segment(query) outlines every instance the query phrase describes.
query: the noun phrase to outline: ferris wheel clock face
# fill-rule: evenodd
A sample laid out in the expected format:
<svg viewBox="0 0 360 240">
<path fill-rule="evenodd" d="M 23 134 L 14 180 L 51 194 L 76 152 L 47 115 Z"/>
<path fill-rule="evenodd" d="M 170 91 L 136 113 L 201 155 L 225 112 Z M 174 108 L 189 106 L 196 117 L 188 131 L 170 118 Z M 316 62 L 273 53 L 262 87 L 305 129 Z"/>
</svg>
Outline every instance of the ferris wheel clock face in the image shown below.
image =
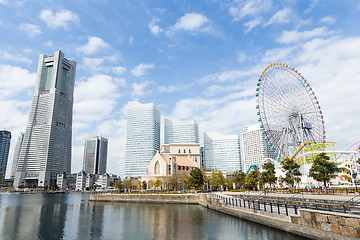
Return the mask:
<svg viewBox="0 0 360 240">
<path fill-rule="evenodd" d="M 325 132 L 323 116 L 318 100 L 309 84 L 301 74 L 297 70 L 285 63 L 277 62 L 267 66 L 259 77 L 256 90 L 258 117 L 259 122 L 267 144 L 274 153 L 276 159 L 279 160 L 284 157 L 291 157 L 299 148 L 303 144 L 307 142 L 317 141 L 321 142 L 325 141 Z"/>
</svg>

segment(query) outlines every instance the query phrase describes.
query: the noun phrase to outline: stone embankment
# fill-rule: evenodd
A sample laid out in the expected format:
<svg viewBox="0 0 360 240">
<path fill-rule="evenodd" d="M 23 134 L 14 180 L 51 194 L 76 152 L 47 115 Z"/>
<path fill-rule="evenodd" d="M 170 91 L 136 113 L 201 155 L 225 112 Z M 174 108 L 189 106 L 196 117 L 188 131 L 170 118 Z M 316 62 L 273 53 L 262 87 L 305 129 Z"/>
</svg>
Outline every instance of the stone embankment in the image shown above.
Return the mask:
<svg viewBox="0 0 360 240">
<path fill-rule="evenodd" d="M 97 194 L 90 196 L 90 201 L 95 201 L 118 202 L 123 202 L 144 203 L 160 203 L 183 204 L 199 204 L 199 195 L 191 194 Z"/>
</svg>

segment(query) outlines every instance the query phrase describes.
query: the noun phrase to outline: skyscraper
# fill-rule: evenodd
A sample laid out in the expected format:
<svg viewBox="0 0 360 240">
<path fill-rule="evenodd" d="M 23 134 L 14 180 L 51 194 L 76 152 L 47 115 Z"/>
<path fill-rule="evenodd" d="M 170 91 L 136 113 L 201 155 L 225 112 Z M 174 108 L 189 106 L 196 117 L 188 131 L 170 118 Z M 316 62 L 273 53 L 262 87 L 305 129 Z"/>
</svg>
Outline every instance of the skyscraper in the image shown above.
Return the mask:
<svg viewBox="0 0 360 240">
<path fill-rule="evenodd" d="M 15 175 L 14 186 L 33 184 L 40 186 L 44 186 L 56 181 L 56 175 L 59 173 L 70 173 L 71 167 L 72 122 L 73 102 L 73 96 L 76 66 L 76 62 L 64 58 L 64 54 L 59 50 L 52 56 L 40 55 L 37 74 L 37 79 L 35 88 L 29 117 L 17 168 Z"/>
<path fill-rule="evenodd" d="M 93 174 L 105 174 L 106 172 L 107 161 L 108 139 L 102 137 L 96 136 L 92 137 L 90 137 L 85 140 L 84 154 L 83 165 L 83 170 L 88 173 Z"/>
<path fill-rule="evenodd" d="M 210 170 L 220 170 L 224 172 L 234 172 L 241 169 L 242 162 L 241 161 L 240 146 L 240 142 L 239 135 L 224 135 L 217 133 L 204 133 L 204 159 L 205 169 Z"/>
<path fill-rule="evenodd" d="M 20 152 L 21 150 L 24 137 L 24 133 L 21 133 L 21 134 L 18 138 L 16 143 L 13 157 L 13 161 L 12 168 L 11 172 L 10 179 L 14 179 L 16 171 L 18 165 L 19 155 L 20 157 Z"/>
<path fill-rule="evenodd" d="M 183 121 L 176 119 L 164 119 L 164 144 L 179 143 L 199 143 L 199 128 L 197 122 L 194 120 L 187 121 Z"/>
<path fill-rule="evenodd" d="M 153 103 L 142 104 L 135 101 L 128 102 L 127 137 L 126 148 L 126 168 L 125 172 L 126 176 L 131 176 L 135 177 L 140 176 L 145 176 L 149 163 L 155 155 L 156 151 L 160 149 L 160 109 Z"/>
<path fill-rule="evenodd" d="M 11 136 L 11 132 L 5 130 L 1 130 L 0 133 L 0 183 L 2 183 L 5 178 L 6 169 L 7 165 L 8 158 L 10 146 Z"/>
<path fill-rule="evenodd" d="M 250 166 L 254 164 L 258 164 L 266 158 L 270 158 L 275 159 L 274 153 L 271 149 L 271 147 L 266 144 L 265 137 L 266 139 L 265 133 L 262 132 L 265 131 L 260 129 L 260 124 L 255 124 L 245 128 L 245 132 L 241 134 L 241 142 L 243 162 L 243 169 L 246 173 Z M 276 131 L 276 127 L 273 126 L 273 130 L 270 131 Z"/>
</svg>

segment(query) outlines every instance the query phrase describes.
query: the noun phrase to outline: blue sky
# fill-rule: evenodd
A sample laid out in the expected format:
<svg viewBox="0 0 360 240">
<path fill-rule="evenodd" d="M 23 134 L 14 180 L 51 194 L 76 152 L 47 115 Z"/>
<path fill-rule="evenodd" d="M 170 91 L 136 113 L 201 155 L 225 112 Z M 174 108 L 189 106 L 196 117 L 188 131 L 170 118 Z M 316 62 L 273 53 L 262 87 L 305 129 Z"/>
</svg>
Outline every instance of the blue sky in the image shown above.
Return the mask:
<svg viewBox="0 0 360 240">
<path fill-rule="evenodd" d="M 358 71 L 360 64 L 360 3 L 354 0 L 342 1 L 329 0 L 297 1 L 246 0 L 210 1 L 105 1 L 55 1 L 51 0 L 35 1 L 0 0 L 0 129 L 11 130 L 13 139 L 8 166 L 10 170 L 16 138 L 26 127 L 34 87 L 39 54 L 51 55 L 61 49 L 66 58 L 77 61 L 77 68 L 74 101 L 72 171 L 81 171 L 84 139 L 92 135 L 100 135 L 109 139 L 108 171 L 123 176 L 125 165 L 126 114 L 128 101 L 137 100 L 143 103 L 154 102 L 160 107 L 162 117 L 174 117 L 186 120 L 196 119 L 202 132 L 220 132 L 226 134 L 240 134 L 246 126 L 257 123 L 255 93 L 257 78 L 265 67 L 272 62 L 285 62 L 297 68 L 312 86 L 323 110 L 328 141 L 338 141 L 337 149 L 342 149 L 360 137 L 359 121 L 360 77 Z"/>
</svg>

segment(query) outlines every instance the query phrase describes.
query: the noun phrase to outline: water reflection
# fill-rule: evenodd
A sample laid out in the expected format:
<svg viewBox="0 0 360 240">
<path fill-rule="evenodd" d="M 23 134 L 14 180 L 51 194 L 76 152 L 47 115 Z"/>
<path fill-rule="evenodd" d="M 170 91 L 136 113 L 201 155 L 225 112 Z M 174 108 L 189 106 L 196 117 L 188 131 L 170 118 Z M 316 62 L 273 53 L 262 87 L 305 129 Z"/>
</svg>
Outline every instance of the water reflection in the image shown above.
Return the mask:
<svg viewBox="0 0 360 240">
<path fill-rule="evenodd" d="M 189 205 L 113 203 L 89 202 L 87 194 L 41 195 L 14 194 L 10 195 L 0 194 L 0 239 L 7 239 L 172 239 L 281 239 L 287 240 L 302 239 L 293 235 L 213 211 L 199 206 Z"/>
</svg>

